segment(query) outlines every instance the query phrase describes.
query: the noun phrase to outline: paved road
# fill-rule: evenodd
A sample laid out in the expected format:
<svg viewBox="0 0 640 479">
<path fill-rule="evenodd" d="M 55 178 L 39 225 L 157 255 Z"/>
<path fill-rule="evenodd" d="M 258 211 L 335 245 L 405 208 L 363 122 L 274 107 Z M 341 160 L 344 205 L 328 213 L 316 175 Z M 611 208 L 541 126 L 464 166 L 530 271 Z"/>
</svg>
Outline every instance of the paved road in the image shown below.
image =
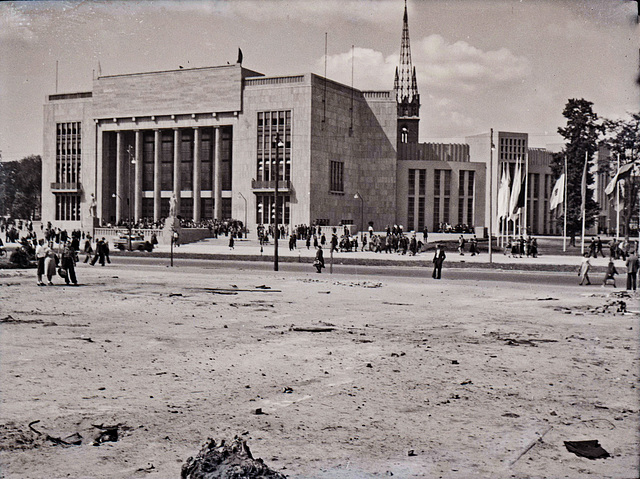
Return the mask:
<svg viewBox="0 0 640 479">
<path fill-rule="evenodd" d="M 578 276 L 574 273 L 477 269 L 471 268 L 456 268 L 446 269 L 446 263 L 442 273 L 445 280 L 469 281 L 487 281 L 527 283 L 536 284 L 545 283 L 551 286 L 556 285 L 570 286 L 577 285 Z M 334 264 L 333 269 L 333 276 L 339 276 L 366 277 L 371 280 L 380 277 L 417 277 L 430 279 L 432 268 L 401 266 L 381 266 L 344 265 Z M 274 273 L 272 261 L 246 261 L 195 259 L 181 259 L 174 259 L 174 268 L 182 270 L 194 268 L 223 270 L 227 269 L 231 272 L 240 270 L 263 271 L 267 274 Z M 170 262 L 169 258 L 111 256 L 112 264 L 117 265 L 138 265 L 142 267 L 153 267 L 162 266 L 169 267 Z M 300 263 L 280 262 L 279 267 L 279 273 L 311 273 L 315 271 L 310 263 Z M 592 283 L 601 284 L 601 274 L 596 273 L 592 278 Z M 323 272 L 322 277 L 329 276 L 329 261 L 327 267 Z M 621 285 L 624 278 L 620 278 Z"/>
</svg>

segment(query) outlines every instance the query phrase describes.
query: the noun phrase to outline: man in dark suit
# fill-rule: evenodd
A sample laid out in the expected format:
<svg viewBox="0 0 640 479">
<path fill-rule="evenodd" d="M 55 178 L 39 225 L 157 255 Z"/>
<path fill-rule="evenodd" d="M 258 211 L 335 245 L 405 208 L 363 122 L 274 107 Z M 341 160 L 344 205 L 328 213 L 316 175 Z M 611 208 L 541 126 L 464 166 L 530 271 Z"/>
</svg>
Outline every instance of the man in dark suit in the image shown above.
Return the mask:
<svg viewBox="0 0 640 479">
<path fill-rule="evenodd" d="M 441 272 L 444 261 L 446 257 L 443 247 L 439 243 L 436 248 L 435 254 L 433 259 L 434 267 L 432 277 L 435 279 L 441 279 Z"/>
</svg>

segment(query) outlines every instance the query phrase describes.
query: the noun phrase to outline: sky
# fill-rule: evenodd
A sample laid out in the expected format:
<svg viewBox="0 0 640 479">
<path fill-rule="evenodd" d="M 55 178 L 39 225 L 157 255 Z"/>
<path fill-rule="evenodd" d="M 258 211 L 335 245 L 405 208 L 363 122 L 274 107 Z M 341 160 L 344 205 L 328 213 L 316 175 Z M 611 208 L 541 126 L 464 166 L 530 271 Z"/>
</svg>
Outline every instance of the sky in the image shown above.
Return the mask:
<svg viewBox="0 0 640 479">
<path fill-rule="evenodd" d="M 58 93 L 90 91 L 94 74 L 108 75 L 222 65 L 236 62 L 238 48 L 243 49 L 243 67 L 273 76 L 314 72 L 351 86 L 363 90 L 391 90 L 400 54 L 404 0 L 279 0 L 131 1 L 86 1 L 0 2 L 0 150 L 3 160 L 11 161 L 42 152 L 43 110 L 46 95 L 56 93 L 56 61 Z M 412 59 L 416 71 L 421 103 L 420 142 L 464 142 L 466 136 L 495 131 L 528 132 L 530 147 L 542 147 L 563 142 L 556 129 L 567 124 L 562 112 L 569 98 L 583 98 L 592 102 L 595 113 L 604 118 L 627 118 L 629 112 L 640 111 L 640 89 L 636 83 L 640 59 L 640 28 L 637 22 L 637 2 L 623 0 L 407 0 Z"/>
</svg>

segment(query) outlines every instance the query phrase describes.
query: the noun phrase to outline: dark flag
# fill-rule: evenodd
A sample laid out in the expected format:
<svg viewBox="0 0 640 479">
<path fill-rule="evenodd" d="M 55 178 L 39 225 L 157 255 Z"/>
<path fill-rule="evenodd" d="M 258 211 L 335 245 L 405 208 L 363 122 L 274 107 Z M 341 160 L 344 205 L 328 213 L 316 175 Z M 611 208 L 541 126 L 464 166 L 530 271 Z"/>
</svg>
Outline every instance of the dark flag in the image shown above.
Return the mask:
<svg viewBox="0 0 640 479">
<path fill-rule="evenodd" d="M 243 60 L 243 54 L 241 49 L 239 47 L 238 49 L 238 54 L 237 63 L 241 64 Z"/>
</svg>

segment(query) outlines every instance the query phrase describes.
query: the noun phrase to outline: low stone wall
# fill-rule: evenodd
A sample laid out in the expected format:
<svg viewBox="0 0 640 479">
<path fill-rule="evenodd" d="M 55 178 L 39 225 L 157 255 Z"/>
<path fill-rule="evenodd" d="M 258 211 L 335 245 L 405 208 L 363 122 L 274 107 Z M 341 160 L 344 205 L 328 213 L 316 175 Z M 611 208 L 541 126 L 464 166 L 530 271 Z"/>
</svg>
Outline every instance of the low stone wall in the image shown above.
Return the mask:
<svg viewBox="0 0 640 479">
<path fill-rule="evenodd" d="M 180 244 L 185 244 L 199 241 L 210 236 L 209 228 L 179 228 L 178 231 Z M 147 241 L 151 241 L 152 235 L 155 234 L 159 244 L 170 244 L 171 236 L 161 229 L 133 229 L 133 234 L 142 234 Z M 121 235 L 127 233 L 127 228 L 95 228 L 94 233 L 94 238 L 101 238 L 103 237 L 109 241 L 114 239 Z"/>
</svg>

